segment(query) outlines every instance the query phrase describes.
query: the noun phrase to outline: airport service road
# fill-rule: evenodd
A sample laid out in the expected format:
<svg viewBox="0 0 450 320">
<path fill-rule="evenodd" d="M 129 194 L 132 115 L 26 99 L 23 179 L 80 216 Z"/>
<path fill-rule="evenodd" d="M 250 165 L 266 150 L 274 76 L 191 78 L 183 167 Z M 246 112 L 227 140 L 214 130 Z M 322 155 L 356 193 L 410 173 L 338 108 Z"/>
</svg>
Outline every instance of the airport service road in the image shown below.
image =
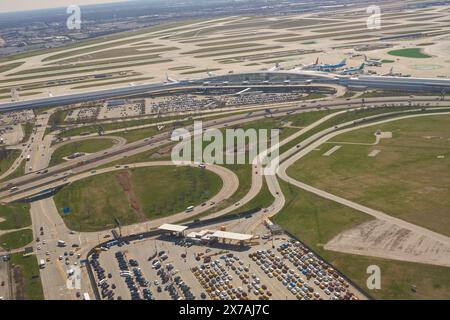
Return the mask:
<svg viewBox="0 0 450 320">
<path fill-rule="evenodd" d="M 287 168 L 319 146 L 330 139 L 340 134 L 363 128 L 385 123 L 411 118 L 438 115 L 445 115 L 449 112 L 437 112 L 425 114 L 408 115 L 392 119 L 388 119 L 361 125 L 329 133 L 318 140 L 308 145 L 293 155 L 280 165 L 278 172 L 278 176 L 285 181 L 307 191 L 322 197 L 339 203 L 372 216 L 377 219 L 383 220 L 399 226 L 419 233 L 436 240 L 445 244 L 450 245 L 450 237 L 448 237 L 419 226 L 391 216 L 379 211 L 367 207 L 318 189 L 296 180 L 288 176 L 286 172 Z M 448 263 L 450 266 L 450 260 Z"/>
</svg>

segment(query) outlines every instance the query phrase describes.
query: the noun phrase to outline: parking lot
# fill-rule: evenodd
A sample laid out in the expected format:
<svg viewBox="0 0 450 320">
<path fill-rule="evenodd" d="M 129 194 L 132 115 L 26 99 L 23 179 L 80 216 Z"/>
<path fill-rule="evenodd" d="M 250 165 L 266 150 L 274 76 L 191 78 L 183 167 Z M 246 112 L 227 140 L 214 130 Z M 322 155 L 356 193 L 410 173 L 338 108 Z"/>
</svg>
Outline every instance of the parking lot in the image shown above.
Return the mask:
<svg viewBox="0 0 450 320">
<path fill-rule="evenodd" d="M 286 300 L 297 300 L 365 299 L 364 295 L 354 288 L 335 270 L 298 242 L 286 236 L 275 237 L 249 247 L 229 244 L 219 242 L 207 244 L 195 243 L 191 240 L 169 235 L 161 235 L 156 238 L 144 239 L 112 246 L 107 250 L 99 250 L 90 259 L 96 279 L 96 284 L 103 299 L 188 300 L 194 299 L 201 300 L 262 300 L 267 299 Z"/>
<path fill-rule="evenodd" d="M 6 300 L 10 299 L 10 291 L 8 277 L 9 279 L 8 270 L 8 263 L 6 259 L 4 256 L 0 256 L 0 300 Z"/>
</svg>

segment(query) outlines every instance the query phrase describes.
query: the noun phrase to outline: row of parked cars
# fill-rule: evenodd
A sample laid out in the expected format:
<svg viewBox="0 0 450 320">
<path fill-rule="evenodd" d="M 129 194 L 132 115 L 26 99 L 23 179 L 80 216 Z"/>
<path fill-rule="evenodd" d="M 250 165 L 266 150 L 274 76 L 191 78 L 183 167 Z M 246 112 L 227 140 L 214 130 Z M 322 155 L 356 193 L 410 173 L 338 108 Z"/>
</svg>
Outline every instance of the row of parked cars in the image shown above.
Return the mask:
<svg viewBox="0 0 450 320">
<path fill-rule="evenodd" d="M 350 285 L 337 271 L 322 260 L 318 258 L 315 254 L 305 247 L 300 242 L 294 241 L 283 243 L 278 249 L 277 249 L 284 259 L 286 259 L 310 281 L 312 281 L 325 295 L 331 299 L 350 299 L 354 300 L 358 298 L 350 290 Z"/>
<path fill-rule="evenodd" d="M 130 293 L 132 301 L 133 300 L 141 300 L 140 293 L 138 288 L 133 278 L 132 274 L 129 270 L 128 264 L 125 257 L 124 253 L 120 251 L 119 251 L 115 253 L 115 256 L 118 262 L 120 270 L 120 276 L 123 277 L 126 284 Z"/>
<path fill-rule="evenodd" d="M 102 298 L 106 298 L 109 300 L 114 300 L 114 293 L 110 287 L 106 277 L 104 268 L 100 265 L 99 258 L 99 253 L 94 253 L 91 258 L 90 262 L 96 274 L 98 281 L 98 285 L 101 291 L 100 292 Z"/>
<path fill-rule="evenodd" d="M 254 275 L 249 274 L 250 270 L 238 256 L 229 253 L 210 263 L 204 263 L 191 269 L 191 270 L 202 286 L 213 300 L 250 300 L 252 294 L 259 299 L 268 299 L 272 294 L 268 289 L 266 285 L 262 284 L 261 280 Z M 238 277 L 243 284 L 244 288 L 240 286 L 234 286 L 233 281 L 239 281 Z M 227 270 L 231 270 L 235 273 L 235 277 Z"/>
</svg>

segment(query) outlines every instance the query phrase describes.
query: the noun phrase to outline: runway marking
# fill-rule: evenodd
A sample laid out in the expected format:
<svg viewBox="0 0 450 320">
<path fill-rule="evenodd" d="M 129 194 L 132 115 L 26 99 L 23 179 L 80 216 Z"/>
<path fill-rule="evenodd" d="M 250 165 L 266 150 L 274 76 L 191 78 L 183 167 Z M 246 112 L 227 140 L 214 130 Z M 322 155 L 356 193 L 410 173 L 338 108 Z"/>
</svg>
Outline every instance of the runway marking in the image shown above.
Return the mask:
<svg viewBox="0 0 450 320">
<path fill-rule="evenodd" d="M 376 150 L 372 150 L 368 155 L 368 157 L 375 157 L 382 151 L 377 149 Z"/>
<path fill-rule="evenodd" d="M 327 157 L 331 155 L 342 147 L 343 146 L 335 146 L 329 150 L 325 153 L 324 152 L 323 156 L 327 156 Z"/>
</svg>

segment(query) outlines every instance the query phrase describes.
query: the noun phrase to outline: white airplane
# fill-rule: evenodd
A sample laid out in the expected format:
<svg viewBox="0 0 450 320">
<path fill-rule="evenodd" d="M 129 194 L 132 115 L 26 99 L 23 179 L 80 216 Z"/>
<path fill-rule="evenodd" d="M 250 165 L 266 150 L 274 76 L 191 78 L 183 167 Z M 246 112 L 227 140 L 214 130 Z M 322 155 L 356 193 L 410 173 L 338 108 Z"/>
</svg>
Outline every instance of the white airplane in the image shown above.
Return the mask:
<svg viewBox="0 0 450 320">
<path fill-rule="evenodd" d="M 209 77 L 214 77 L 219 75 L 210 71 L 208 70 L 210 69 L 207 69 L 207 73 Z"/>
<path fill-rule="evenodd" d="M 403 76 L 402 73 L 395 73 L 394 71 L 394 67 L 391 67 L 390 71 L 389 72 L 389 73 L 381 75 L 384 76 L 388 76 L 399 77 Z"/>
<path fill-rule="evenodd" d="M 382 62 L 378 60 L 368 59 L 367 55 L 365 55 L 364 54 L 365 60 L 366 65 L 371 66 L 375 66 L 380 67 L 382 66 Z"/>
<path fill-rule="evenodd" d="M 306 65 L 301 66 L 300 70 L 317 70 L 317 69 L 319 66 L 319 58 L 317 58 L 315 62 L 316 63 L 313 63 Z"/>
<path fill-rule="evenodd" d="M 267 71 L 272 72 L 279 71 L 280 69 L 280 64 L 278 63 L 276 63 L 275 66 L 272 67 L 267 70 Z"/>
<path fill-rule="evenodd" d="M 166 73 L 166 82 L 164 83 L 179 83 L 179 81 L 169 77 L 168 73 Z"/>
<path fill-rule="evenodd" d="M 360 67 L 356 68 L 352 68 L 346 69 L 340 72 L 339 74 L 345 75 L 349 75 L 360 74 L 364 72 L 365 64 L 366 63 L 362 63 Z"/>
</svg>

